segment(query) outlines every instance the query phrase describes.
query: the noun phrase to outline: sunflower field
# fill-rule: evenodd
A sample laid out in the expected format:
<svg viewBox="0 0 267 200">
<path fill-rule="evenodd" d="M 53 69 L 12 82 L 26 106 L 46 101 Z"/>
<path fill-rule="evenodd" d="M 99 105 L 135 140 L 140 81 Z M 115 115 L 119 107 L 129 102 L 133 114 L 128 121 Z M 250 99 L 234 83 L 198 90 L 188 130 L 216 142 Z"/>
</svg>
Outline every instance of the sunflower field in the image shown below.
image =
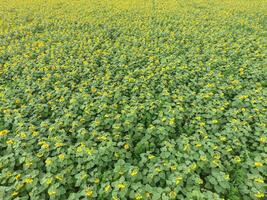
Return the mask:
<svg viewBox="0 0 267 200">
<path fill-rule="evenodd" d="M 82 200 L 91 199 L 124 200 L 128 199 L 145 200 L 167 200 L 171 199 L 186 200 L 243 200 L 266 199 L 267 191 L 267 0 L 261 0 L 48 0 L 0 0 L 0 200 Z"/>
</svg>

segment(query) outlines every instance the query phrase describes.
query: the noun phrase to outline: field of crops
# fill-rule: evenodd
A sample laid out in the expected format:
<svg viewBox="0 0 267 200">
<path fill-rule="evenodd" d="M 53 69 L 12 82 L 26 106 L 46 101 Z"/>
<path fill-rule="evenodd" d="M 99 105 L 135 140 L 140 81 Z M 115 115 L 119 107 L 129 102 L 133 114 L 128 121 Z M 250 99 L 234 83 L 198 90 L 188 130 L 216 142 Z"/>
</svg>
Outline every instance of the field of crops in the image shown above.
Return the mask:
<svg viewBox="0 0 267 200">
<path fill-rule="evenodd" d="M 36 200 L 55 199 L 59 200 L 98 199 L 109 200 L 140 199 L 165 200 L 171 199 L 202 200 L 236 200 L 267 199 L 267 76 L 267 0 L 101 0 L 0 0 L 0 200 Z"/>
</svg>

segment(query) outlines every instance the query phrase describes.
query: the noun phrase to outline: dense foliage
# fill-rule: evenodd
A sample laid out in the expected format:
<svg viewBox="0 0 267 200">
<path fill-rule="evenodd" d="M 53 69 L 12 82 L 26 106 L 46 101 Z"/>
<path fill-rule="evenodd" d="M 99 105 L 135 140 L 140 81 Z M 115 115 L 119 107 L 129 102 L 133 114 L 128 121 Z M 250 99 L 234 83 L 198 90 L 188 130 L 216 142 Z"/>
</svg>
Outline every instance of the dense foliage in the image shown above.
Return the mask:
<svg viewBox="0 0 267 200">
<path fill-rule="evenodd" d="M 266 198 L 267 158 L 267 109 L 266 26 L 267 1 L 253 0 L 202 1 L 190 0 L 108 0 L 103 1 L 93 0 L 53 0 L 49 1 L 39 0 L 0 0 L 0 183 L 0 199 L 34 199 L 67 199 L 71 200 L 84 199 L 206 199 L 211 200 L 228 199 L 232 200 L 261 199 Z"/>
</svg>

